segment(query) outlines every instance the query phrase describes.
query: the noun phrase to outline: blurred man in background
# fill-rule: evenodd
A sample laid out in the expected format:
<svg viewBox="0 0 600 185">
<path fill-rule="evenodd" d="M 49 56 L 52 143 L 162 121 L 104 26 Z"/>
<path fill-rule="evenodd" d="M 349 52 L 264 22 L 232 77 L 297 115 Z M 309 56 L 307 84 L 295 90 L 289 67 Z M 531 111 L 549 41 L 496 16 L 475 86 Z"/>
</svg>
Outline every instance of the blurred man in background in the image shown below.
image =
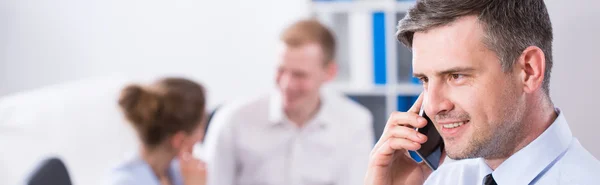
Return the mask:
<svg viewBox="0 0 600 185">
<path fill-rule="evenodd" d="M 214 117 L 205 142 L 206 158 L 209 172 L 208 185 L 240 185 L 251 184 L 274 185 L 288 184 L 293 185 L 341 184 L 346 185 L 361 184 L 367 166 L 369 153 L 373 143 L 372 117 L 367 109 L 341 95 L 322 92 L 321 87 L 336 77 L 337 68 L 334 58 L 336 48 L 334 34 L 316 20 L 302 20 L 288 27 L 281 36 L 281 40 L 284 44 L 276 76 L 277 90 L 269 94 L 243 102 L 234 102 L 221 108 Z"/>
</svg>

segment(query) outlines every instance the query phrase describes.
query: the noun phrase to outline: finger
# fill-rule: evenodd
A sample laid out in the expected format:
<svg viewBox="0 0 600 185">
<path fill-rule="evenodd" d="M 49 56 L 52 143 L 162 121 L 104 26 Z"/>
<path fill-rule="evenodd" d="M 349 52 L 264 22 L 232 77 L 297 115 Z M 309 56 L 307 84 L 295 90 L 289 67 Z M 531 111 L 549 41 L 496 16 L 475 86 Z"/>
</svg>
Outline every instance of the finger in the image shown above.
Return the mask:
<svg viewBox="0 0 600 185">
<path fill-rule="evenodd" d="M 418 97 L 414 104 L 413 105 L 407 112 L 410 112 L 418 114 L 421 108 L 423 101 L 424 98 L 423 91 Z"/>
<path fill-rule="evenodd" d="M 382 135 L 379 141 L 384 142 L 386 140 L 391 136 L 390 130 L 394 129 L 396 127 L 407 127 L 420 128 L 424 127 L 427 123 L 426 119 L 413 113 L 397 112 L 393 113 L 392 113 L 386 125 Z M 377 147 L 375 148 L 380 147 L 380 142 L 379 142 L 374 146 Z"/>
<path fill-rule="evenodd" d="M 424 117 L 417 115 L 419 114 L 411 113 L 397 112 L 392 114 L 389 121 L 392 123 L 390 123 L 390 127 L 399 126 L 404 126 L 416 128 L 420 128 L 424 127 L 427 123 L 427 121 Z"/>
<path fill-rule="evenodd" d="M 204 162 L 200 161 L 199 160 L 197 166 L 196 164 L 197 168 L 198 168 L 202 170 L 206 169 L 206 164 Z"/>
<path fill-rule="evenodd" d="M 393 125 L 392 116 L 393 118 L 394 113 L 392 113 L 388 118 L 388 119 L 385 126 L 382 134 L 379 139 L 376 143 L 372 151 L 372 153 L 374 152 L 378 152 L 379 148 L 386 142 L 390 135 L 388 131 Z"/>
<path fill-rule="evenodd" d="M 205 167 L 206 165 L 203 161 L 195 158 L 193 160 L 193 164 L 196 166 L 200 166 Z"/>
<path fill-rule="evenodd" d="M 408 127 L 417 128 L 421 128 L 427 125 L 427 120 L 419 115 L 412 113 L 400 112 L 396 112 L 391 114 L 387 124 L 386 122 L 386 124 L 385 129 L 384 129 L 380 139 L 384 141 L 388 139 L 391 136 L 389 131 L 397 127 L 405 127 L 410 128 Z"/>
<path fill-rule="evenodd" d="M 404 138 L 390 138 L 388 142 L 389 142 L 389 147 L 394 150 L 403 150 L 401 149 L 407 150 L 411 150 L 415 151 L 421 148 L 421 144 L 408 140 Z"/>
<path fill-rule="evenodd" d="M 383 133 L 378 141 L 375 145 L 373 151 L 377 151 L 384 143 L 390 136 L 388 130 L 395 126 L 402 125 L 409 125 L 416 128 L 420 128 L 424 127 L 427 123 L 426 119 L 418 115 L 420 109 L 423 101 L 423 93 L 421 93 L 413 105 L 409 110 L 409 111 L 405 113 L 401 112 L 395 112 L 390 115 L 387 122 L 385 127 Z"/>
<path fill-rule="evenodd" d="M 393 154 L 395 150 L 389 145 L 389 140 L 385 140 L 377 150 L 377 153 L 381 155 L 391 155 Z"/>
<path fill-rule="evenodd" d="M 384 144 L 385 142 L 386 144 L 386 140 L 383 139 L 383 134 L 382 137 L 377 141 L 375 145 L 371 151 L 370 155 L 374 155 L 375 153 L 379 153 L 379 151 Z"/>
<path fill-rule="evenodd" d="M 377 149 L 377 153 L 381 155 L 392 155 L 395 151 L 400 150 L 413 150 L 415 151 L 421 148 L 421 144 L 418 143 L 404 138 L 389 138 L 389 139 L 382 143 L 381 147 Z"/>
<path fill-rule="evenodd" d="M 393 127 L 395 128 L 389 130 L 389 132 L 391 136 L 391 138 L 403 138 L 409 140 L 413 142 L 421 143 L 425 143 L 427 140 L 427 136 L 411 128 L 398 126 L 400 127 Z"/>
<path fill-rule="evenodd" d="M 192 159 L 191 153 L 190 153 L 186 151 L 181 151 L 178 156 L 180 160 L 182 160 L 184 162 L 190 162 Z"/>
<path fill-rule="evenodd" d="M 186 171 L 191 173 L 200 172 L 198 171 L 203 171 L 205 168 L 205 166 L 197 162 L 197 160 L 189 160 L 189 161 L 182 163 L 180 163 L 180 164 L 182 171 Z"/>
<path fill-rule="evenodd" d="M 380 147 L 378 149 L 374 150 L 371 156 L 370 163 L 370 165 L 379 166 L 389 166 L 392 162 L 394 159 L 394 154 L 397 150 L 391 147 L 390 142 L 391 141 L 387 140 L 383 142 L 382 142 Z"/>
</svg>

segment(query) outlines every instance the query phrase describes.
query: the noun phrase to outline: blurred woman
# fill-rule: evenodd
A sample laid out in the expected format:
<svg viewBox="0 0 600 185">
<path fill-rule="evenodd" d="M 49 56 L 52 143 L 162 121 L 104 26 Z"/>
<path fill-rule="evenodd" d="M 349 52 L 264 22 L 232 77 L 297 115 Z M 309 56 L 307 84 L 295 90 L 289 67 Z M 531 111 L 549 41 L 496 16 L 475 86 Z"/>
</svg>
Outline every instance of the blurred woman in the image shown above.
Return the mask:
<svg viewBox="0 0 600 185">
<path fill-rule="evenodd" d="M 111 185 L 204 185 L 206 173 L 204 163 L 192 157 L 191 153 L 194 145 L 203 138 L 205 117 L 205 106 L 206 102 L 204 88 L 195 82 L 181 78 L 164 78 L 148 86 L 135 84 L 125 87 L 122 91 L 118 103 L 125 117 L 136 131 L 141 144 L 138 156 L 118 167 L 114 172 L 111 178 Z"/>
</svg>

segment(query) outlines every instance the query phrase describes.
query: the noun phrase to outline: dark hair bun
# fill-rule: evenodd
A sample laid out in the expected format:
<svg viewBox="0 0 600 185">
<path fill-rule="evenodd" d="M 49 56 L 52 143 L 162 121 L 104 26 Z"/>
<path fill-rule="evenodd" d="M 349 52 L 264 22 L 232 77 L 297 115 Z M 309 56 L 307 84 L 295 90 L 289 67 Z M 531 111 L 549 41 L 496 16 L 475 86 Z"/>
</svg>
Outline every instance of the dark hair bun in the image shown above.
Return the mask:
<svg viewBox="0 0 600 185">
<path fill-rule="evenodd" d="M 139 85 L 129 85 L 122 90 L 121 95 L 119 100 L 119 104 L 123 111 L 127 119 L 131 121 L 135 124 L 142 124 L 138 126 L 148 127 L 152 126 L 157 115 L 161 104 L 159 95 L 146 89 Z"/>
</svg>

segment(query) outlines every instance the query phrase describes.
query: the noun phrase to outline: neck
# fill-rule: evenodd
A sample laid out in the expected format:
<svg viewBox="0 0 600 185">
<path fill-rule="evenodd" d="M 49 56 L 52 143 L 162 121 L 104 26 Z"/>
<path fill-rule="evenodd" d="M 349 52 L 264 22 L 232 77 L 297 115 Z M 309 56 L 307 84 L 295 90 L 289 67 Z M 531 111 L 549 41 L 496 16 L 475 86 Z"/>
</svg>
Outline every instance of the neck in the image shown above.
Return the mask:
<svg viewBox="0 0 600 185">
<path fill-rule="evenodd" d="M 165 179 L 169 179 L 169 169 L 171 162 L 175 156 L 175 155 L 170 152 L 159 146 L 151 149 L 147 147 L 142 147 L 141 150 L 142 158 L 152 169 L 154 173 L 161 182 Z"/>
<path fill-rule="evenodd" d="M 556 112 L 552 103 L 547 97 L 541 97 L 537 103 L 528 104 L 528 108 L 522 121 L 522 125 L 521 140 L 517 141 L 514 149 L 502 157 L 492 158 L 485 158 L 486 163 L 493 171 L 499 166 L 506 160 L 511 156 L 528 145 L 530 143 L 537 138 L 554 122 L 558 115 Z"/>
<path fill-rule="evenodd" d="M 316 113 L 318 112 L 320 105 L 320 99 L 318 96 L 311 101 L 307 101 L 303 106 L 299 107 L 295 110 L 286 110 L 285 113 L 288 118 L 289 119 L 299 127 L 303 127 L 309 120 L 313 118 Z"/>
</svg>

